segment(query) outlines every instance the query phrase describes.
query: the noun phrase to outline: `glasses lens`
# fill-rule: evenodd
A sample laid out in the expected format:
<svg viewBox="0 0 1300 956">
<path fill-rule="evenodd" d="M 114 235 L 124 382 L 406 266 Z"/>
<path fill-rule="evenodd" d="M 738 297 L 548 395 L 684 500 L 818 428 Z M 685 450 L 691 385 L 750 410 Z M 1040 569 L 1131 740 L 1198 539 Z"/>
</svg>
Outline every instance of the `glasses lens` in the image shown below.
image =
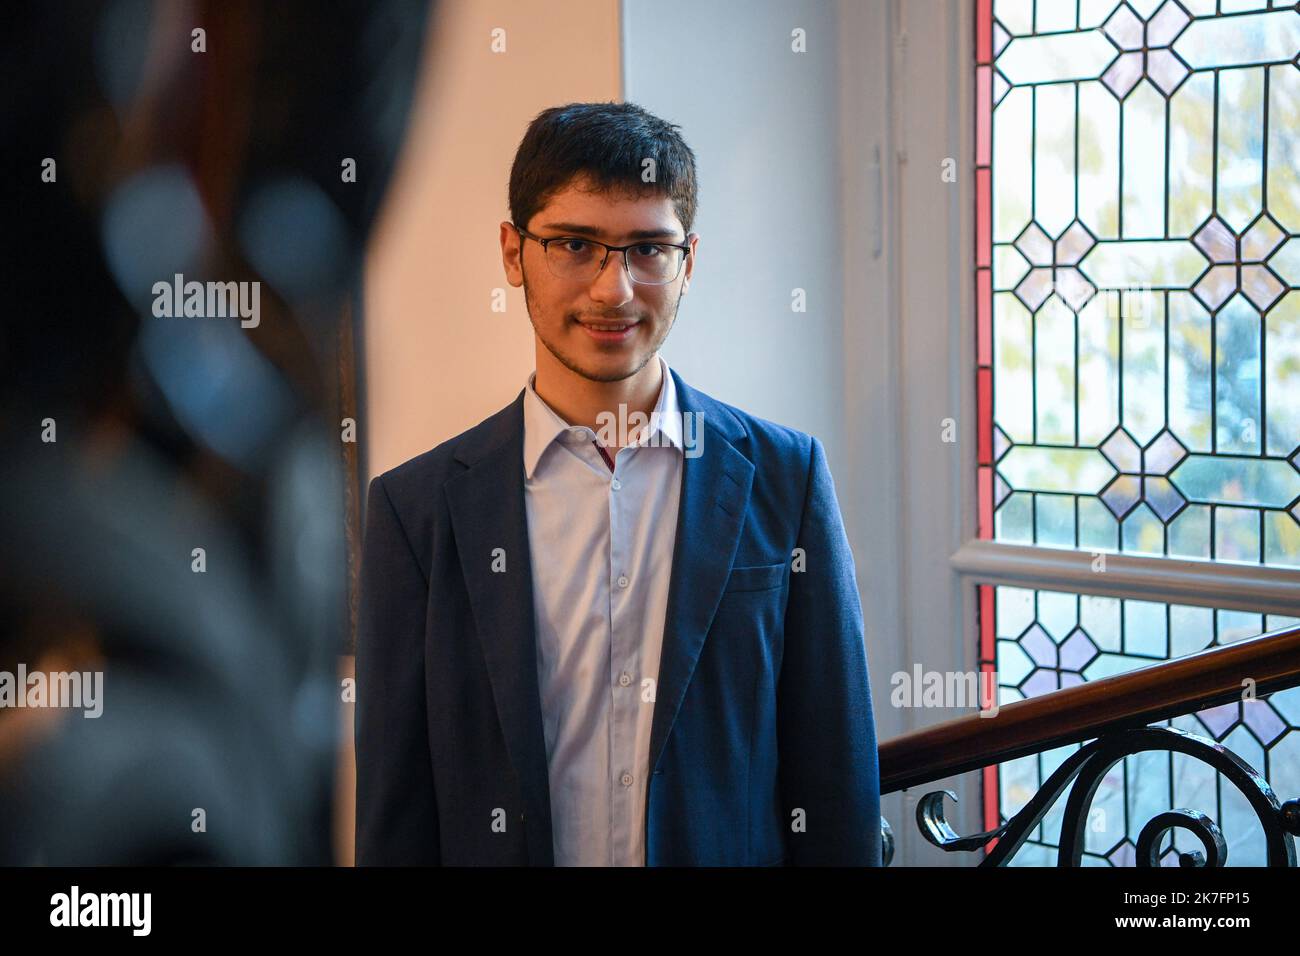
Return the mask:
<svg viewBox="0 0 1300 956">
<path fill-rule="evenodd" d="M 636 245 L 626 251 L 629 270 L 635 281 L 648 284 L 662 284 L 673 281 L 677 276 L 681 266 L 684 250 L 672 246 L 654 243 Z"/>
<path fill-rule="evenodd" d="M 557 277 L 572 279 L 590 279 L 595 277 L 605 251 L 603 247 L 581 239 L 567 238 L 546 243 L 546 253 L 548 266 Z"/>
<path fill-rule="evenodd" d="M 554 275 L 561 278 L 588 281 L 596 277 L 606 250 L 599 244 L 579 238 L 564 238 L 546 243 L 546 254 L 548 266 Z M 627 250 L 628 269 L 634 281 L 646 284 L 663 284 L 673 281 L 680 271 L 684 257 L 684 250 L 668 245 L 644 242 Z"/>
</svg>

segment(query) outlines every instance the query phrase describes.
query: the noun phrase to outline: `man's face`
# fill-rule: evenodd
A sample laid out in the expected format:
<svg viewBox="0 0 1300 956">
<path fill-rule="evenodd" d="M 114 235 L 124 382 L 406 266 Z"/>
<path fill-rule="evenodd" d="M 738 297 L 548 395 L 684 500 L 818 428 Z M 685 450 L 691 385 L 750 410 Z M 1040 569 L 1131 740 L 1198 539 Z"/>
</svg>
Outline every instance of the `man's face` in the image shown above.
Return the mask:
<svg viewBox="0 0 1300 956">
<path fill-rule="evenodd" d="M 526 304 L 536 335 L 555 359 L 575 373 L 593 381 L 612 382 L 628 378 L 647 364 L 665 340 L 675 320 L 681 296 L 686 292 L 692 274 L 698 235 L 689 236 L 690 252 L 676 280 L 660 286 L 633 282 L 619 253 L 611 252 L 599 274 L 591 279 L 565 279 L 552 274 L 540 243 L 524 238 L 507 222 L 500 227 L 503 258 L 509 283 L 524 287 Z M 683 243 L 688 241 L 669 197 L 656 194 L 636 199 L 622 193 L 592 192 L 587 180 L 579 178 L 558 193 L 522 227 L 534 235 L 544 238 L 566 236 L 598 239 L 618 246 L 638 241 Z M 590 326 L 632 323 L 624 333 L 602 333 Z"/>
</svg>

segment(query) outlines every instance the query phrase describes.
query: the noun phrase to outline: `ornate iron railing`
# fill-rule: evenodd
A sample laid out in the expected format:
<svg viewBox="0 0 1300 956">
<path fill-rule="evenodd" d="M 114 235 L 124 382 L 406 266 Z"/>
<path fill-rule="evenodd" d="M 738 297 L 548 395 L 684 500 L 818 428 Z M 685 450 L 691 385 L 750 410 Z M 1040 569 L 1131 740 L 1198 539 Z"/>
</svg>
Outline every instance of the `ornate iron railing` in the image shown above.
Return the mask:
<svg viewBox="0 0 1300 956">
<path fill-rule="evenodd" d="M 928 841 L 946 851 L 988 850 L 980 866 L 1005 866 L 1068 788 L 1058 851 L 1058 866 L 1081 866 L 1085 826 L 1098 786 L 1111 767 L 1128 756 L 1149 750 L 1182 753 L 1212 767 L 1245 797 L 1263 829 L 1268 866 L 1296 866 L 1295 835 L 1300 834 L 1300 798 L 1281 802 L 1263 776 L 1222 744 L 1181 730 L 1149 724 L 1251 696 L 1259 696 L 1300 685 L 1300 627 L 1290 627 L 1125 673 L 1001 706 L 993 718 L 974 714 L 893 738 L 880 746 L 881 795 L 1069 744 L 1091 741 L 1067 758 L 1019 811 L 997 828 L 963 837 L 956 833 L 945 818 L 944 797 L 957 798 L 951 789 L 929 792 L 917 803 L 917 826 Z M 1182 866 L 1224 866 L 1229 848 L 1218 825 L 1208 814 L 1193 808 L 1172 808 L 1148 820 L 1137 838 L 1135 864 L 1155 867 L 1162 837 L 1172 829 L 1184 829 L 1196 836 L 1204 850 L 1179 853 Z M 891 862 L 894 850 L 893 830 L 882 816 L 885 866 Z"/>
</svg>

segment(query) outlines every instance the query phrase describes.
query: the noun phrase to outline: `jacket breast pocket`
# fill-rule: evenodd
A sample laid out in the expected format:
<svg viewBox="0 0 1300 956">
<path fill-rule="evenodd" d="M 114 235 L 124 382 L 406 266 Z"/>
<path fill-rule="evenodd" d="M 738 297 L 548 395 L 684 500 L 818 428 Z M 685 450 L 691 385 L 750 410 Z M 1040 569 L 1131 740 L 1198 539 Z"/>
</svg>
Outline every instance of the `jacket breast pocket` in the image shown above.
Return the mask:
<svg viewBox="0 0 1300 956">
<path fill-rule="evenodd" d="M 724 592 L 764 591 L 782 586 L 787 565 L 782 562 L 775 564 L 732 568 Z"/>
</svg>

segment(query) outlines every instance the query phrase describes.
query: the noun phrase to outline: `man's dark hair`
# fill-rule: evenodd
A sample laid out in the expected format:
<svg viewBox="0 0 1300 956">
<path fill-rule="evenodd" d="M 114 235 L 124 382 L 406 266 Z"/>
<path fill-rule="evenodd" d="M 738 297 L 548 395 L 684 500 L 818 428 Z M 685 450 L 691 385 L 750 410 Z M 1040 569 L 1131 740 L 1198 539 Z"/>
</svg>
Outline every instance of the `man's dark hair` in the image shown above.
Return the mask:
<svg viewBox="0 0 1300 956">
<path fill-rule="evenodd" d="M 694 154 L 673 125 L 630 103 L 605 102 L 597 103 L 573 103 L 541 111 L 530 124 L 516 152 L 509 183 L 509 205 L 513 223 L 528 230 L 531 218 L 559 191 L 568 186 L 575 177 L 585 173 L 600 191 L 612 191 L 634 196 L 661 194 L 669 196 L 686 233 L 691 231 L 696 212 L 697 188 Z M 655 182 L 642 180 L 645 159 L 654 160 Z"/>
</svg>

